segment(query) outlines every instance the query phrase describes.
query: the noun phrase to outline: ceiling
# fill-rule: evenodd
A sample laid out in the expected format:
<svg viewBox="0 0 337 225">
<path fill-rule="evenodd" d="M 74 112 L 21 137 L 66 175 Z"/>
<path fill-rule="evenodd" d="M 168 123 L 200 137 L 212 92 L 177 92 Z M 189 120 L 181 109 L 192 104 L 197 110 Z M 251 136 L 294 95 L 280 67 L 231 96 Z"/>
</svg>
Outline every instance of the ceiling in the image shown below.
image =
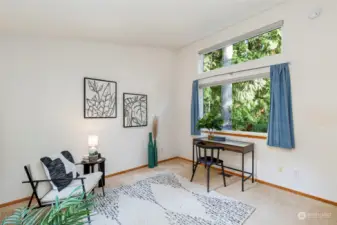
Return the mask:
<svg viewBox="0 0 337 225">
<path fill-rule="evenodd" d="M 285 1 L 286 0 L 28 0 L 0 0 L 0 34 L 13 34 L 68 38 L 87 39 L 101 41 L 109 41 L 117 43 L 153 46 L 177 49 L 203 38 L 240 21 L 257 14 Z"/>
</svg>

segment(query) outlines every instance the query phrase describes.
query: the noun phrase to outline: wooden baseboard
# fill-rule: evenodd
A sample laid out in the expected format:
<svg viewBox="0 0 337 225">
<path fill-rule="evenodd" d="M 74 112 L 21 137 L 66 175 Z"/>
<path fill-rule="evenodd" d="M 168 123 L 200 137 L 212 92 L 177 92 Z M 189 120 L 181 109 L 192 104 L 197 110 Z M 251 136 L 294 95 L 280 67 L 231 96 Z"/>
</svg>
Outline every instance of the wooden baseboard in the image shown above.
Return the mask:
<svg viewBox="0 0 337 225">
<path fill-rule="evenodd" d="M 146 165 L 142 165 L 137 167 L 122 171 L 117 172 L 112 174 L 106 175 L 105 178 L 107 178 L 122 174 L 136 170 L 147 167 L 148 165 L 147 163 Z M 27 197 L 23 198 L 8 202 L 1 204 L 0 203 L 0 208 L 6 207 L 12 205 L 26 201 L 27 201 L 31 198 L 30 197 Z M 167 159 L 158 161 L 158 163 L 162 163 L 164 162 L 173 160 L 179 158 L 177 157 L 172 157 Z"/>
<path fill-rule="evenodd" d="M 13 201 L 8 202 L 1 204 L 0 203 L 0 208 L 6 207 L 12 205 L 17 204 L 22 202 L 27 201 L 31 198 L 29 197 L 24 197 L 26 198 L 17 199 Z"/>
<path fill-rule="evenodd" d="M 126 173 L 136 170 L 144 168 L 148 166 L 148 164 L 144 164 L 146 165 L 143 165 L 129 169 L 121 171 L 111 174 L 106 175 L 105 178 L 107 178 L 115 176 Z M 158 161 L 158 163 L 162 163 L 168 161 L 174 160 L 180 158 L 178 157 L 174 157 L 167 159 Z"/>
<path fill-rule="evenodd" d="M 319 201 L 332 205 L 337 206 L 337 202 L 325 199 L 315 196 L 305 193 L 288 188 L 284 187 L 271 183 L 259 179 L 255 179 L 256 182 L 269 186 L 275 188 L 292 193 L 298 195 L 313 199 Z M 233 171 L 225 170 L 226 173 L 232 175 L 240 177 L 242 177 L 242 175 Z M 192 160 L 181 157 L 177 157 L 177 158 L 185 161 L 192 162 Z M 221 169 L 219 168 L 214 167 L 214 169 L 221 171 Z"/>
</svg>

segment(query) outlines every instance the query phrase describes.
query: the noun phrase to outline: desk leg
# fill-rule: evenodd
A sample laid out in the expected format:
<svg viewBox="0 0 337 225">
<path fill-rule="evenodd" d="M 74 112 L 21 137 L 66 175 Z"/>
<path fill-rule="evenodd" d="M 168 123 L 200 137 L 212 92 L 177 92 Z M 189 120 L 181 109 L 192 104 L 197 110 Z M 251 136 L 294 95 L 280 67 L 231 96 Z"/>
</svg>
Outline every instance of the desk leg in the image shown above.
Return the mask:
<svg viewBox="0 0 337 225">
<path fill-rule="evenodd" d="M 242 192 L 244 192 L 244 178 L 245 180 L 244 175 L 244 153 L 242 153 Z"/>
<path fill-rule="evenodd" d="M 256 182 L 255 181 L 254 174 L 254 149 L 252 152 L 252 183 Z"/>
</svg>

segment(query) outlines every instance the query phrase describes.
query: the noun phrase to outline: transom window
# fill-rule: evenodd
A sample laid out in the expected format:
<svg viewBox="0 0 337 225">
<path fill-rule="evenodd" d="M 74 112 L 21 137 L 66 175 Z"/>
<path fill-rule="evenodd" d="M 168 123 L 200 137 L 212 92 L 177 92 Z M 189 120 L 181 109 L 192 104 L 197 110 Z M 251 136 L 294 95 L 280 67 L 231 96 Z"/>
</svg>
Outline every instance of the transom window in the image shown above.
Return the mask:
<svg viewBox="0 0 337 225">
<path fill-rule="evenodd" d="M 262 58 L 266 56 L 270 56 L 280 54 L 282 51 L 282 36 L 281 27 L 258 35 L 253 37 L 241 40 L 236 40 L 235 43 L 227 45 L 226 46 L 210 52 L 202 54 L 203 58 L 202 63 L 203 63 L 202 68 L 203 72 L 209 71 L 227 66 Z"/>
</svg>

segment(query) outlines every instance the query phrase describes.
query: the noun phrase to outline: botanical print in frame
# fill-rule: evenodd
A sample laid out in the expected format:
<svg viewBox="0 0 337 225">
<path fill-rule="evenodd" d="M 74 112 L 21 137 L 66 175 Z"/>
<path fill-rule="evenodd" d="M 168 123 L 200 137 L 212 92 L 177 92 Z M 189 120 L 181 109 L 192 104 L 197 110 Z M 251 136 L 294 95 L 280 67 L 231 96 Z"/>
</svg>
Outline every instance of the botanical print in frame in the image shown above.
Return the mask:
<svg viewBox="0 0 337 225">
<path fill-rule="evenodd" d="M 147 95 L 142 94 L 124 93 L 123 94 L 123 125 L 125 128 L 134 127 L 140 127 L 147 126 L 148 115 L 147 108 Z"/>
<path fill-rule="evenodd" d="M 90 78 L 84 78 L 84 118 L 117 118 L 117 83 L 113 81 L 109 81 L 105 80 Z"/>
</svg>

